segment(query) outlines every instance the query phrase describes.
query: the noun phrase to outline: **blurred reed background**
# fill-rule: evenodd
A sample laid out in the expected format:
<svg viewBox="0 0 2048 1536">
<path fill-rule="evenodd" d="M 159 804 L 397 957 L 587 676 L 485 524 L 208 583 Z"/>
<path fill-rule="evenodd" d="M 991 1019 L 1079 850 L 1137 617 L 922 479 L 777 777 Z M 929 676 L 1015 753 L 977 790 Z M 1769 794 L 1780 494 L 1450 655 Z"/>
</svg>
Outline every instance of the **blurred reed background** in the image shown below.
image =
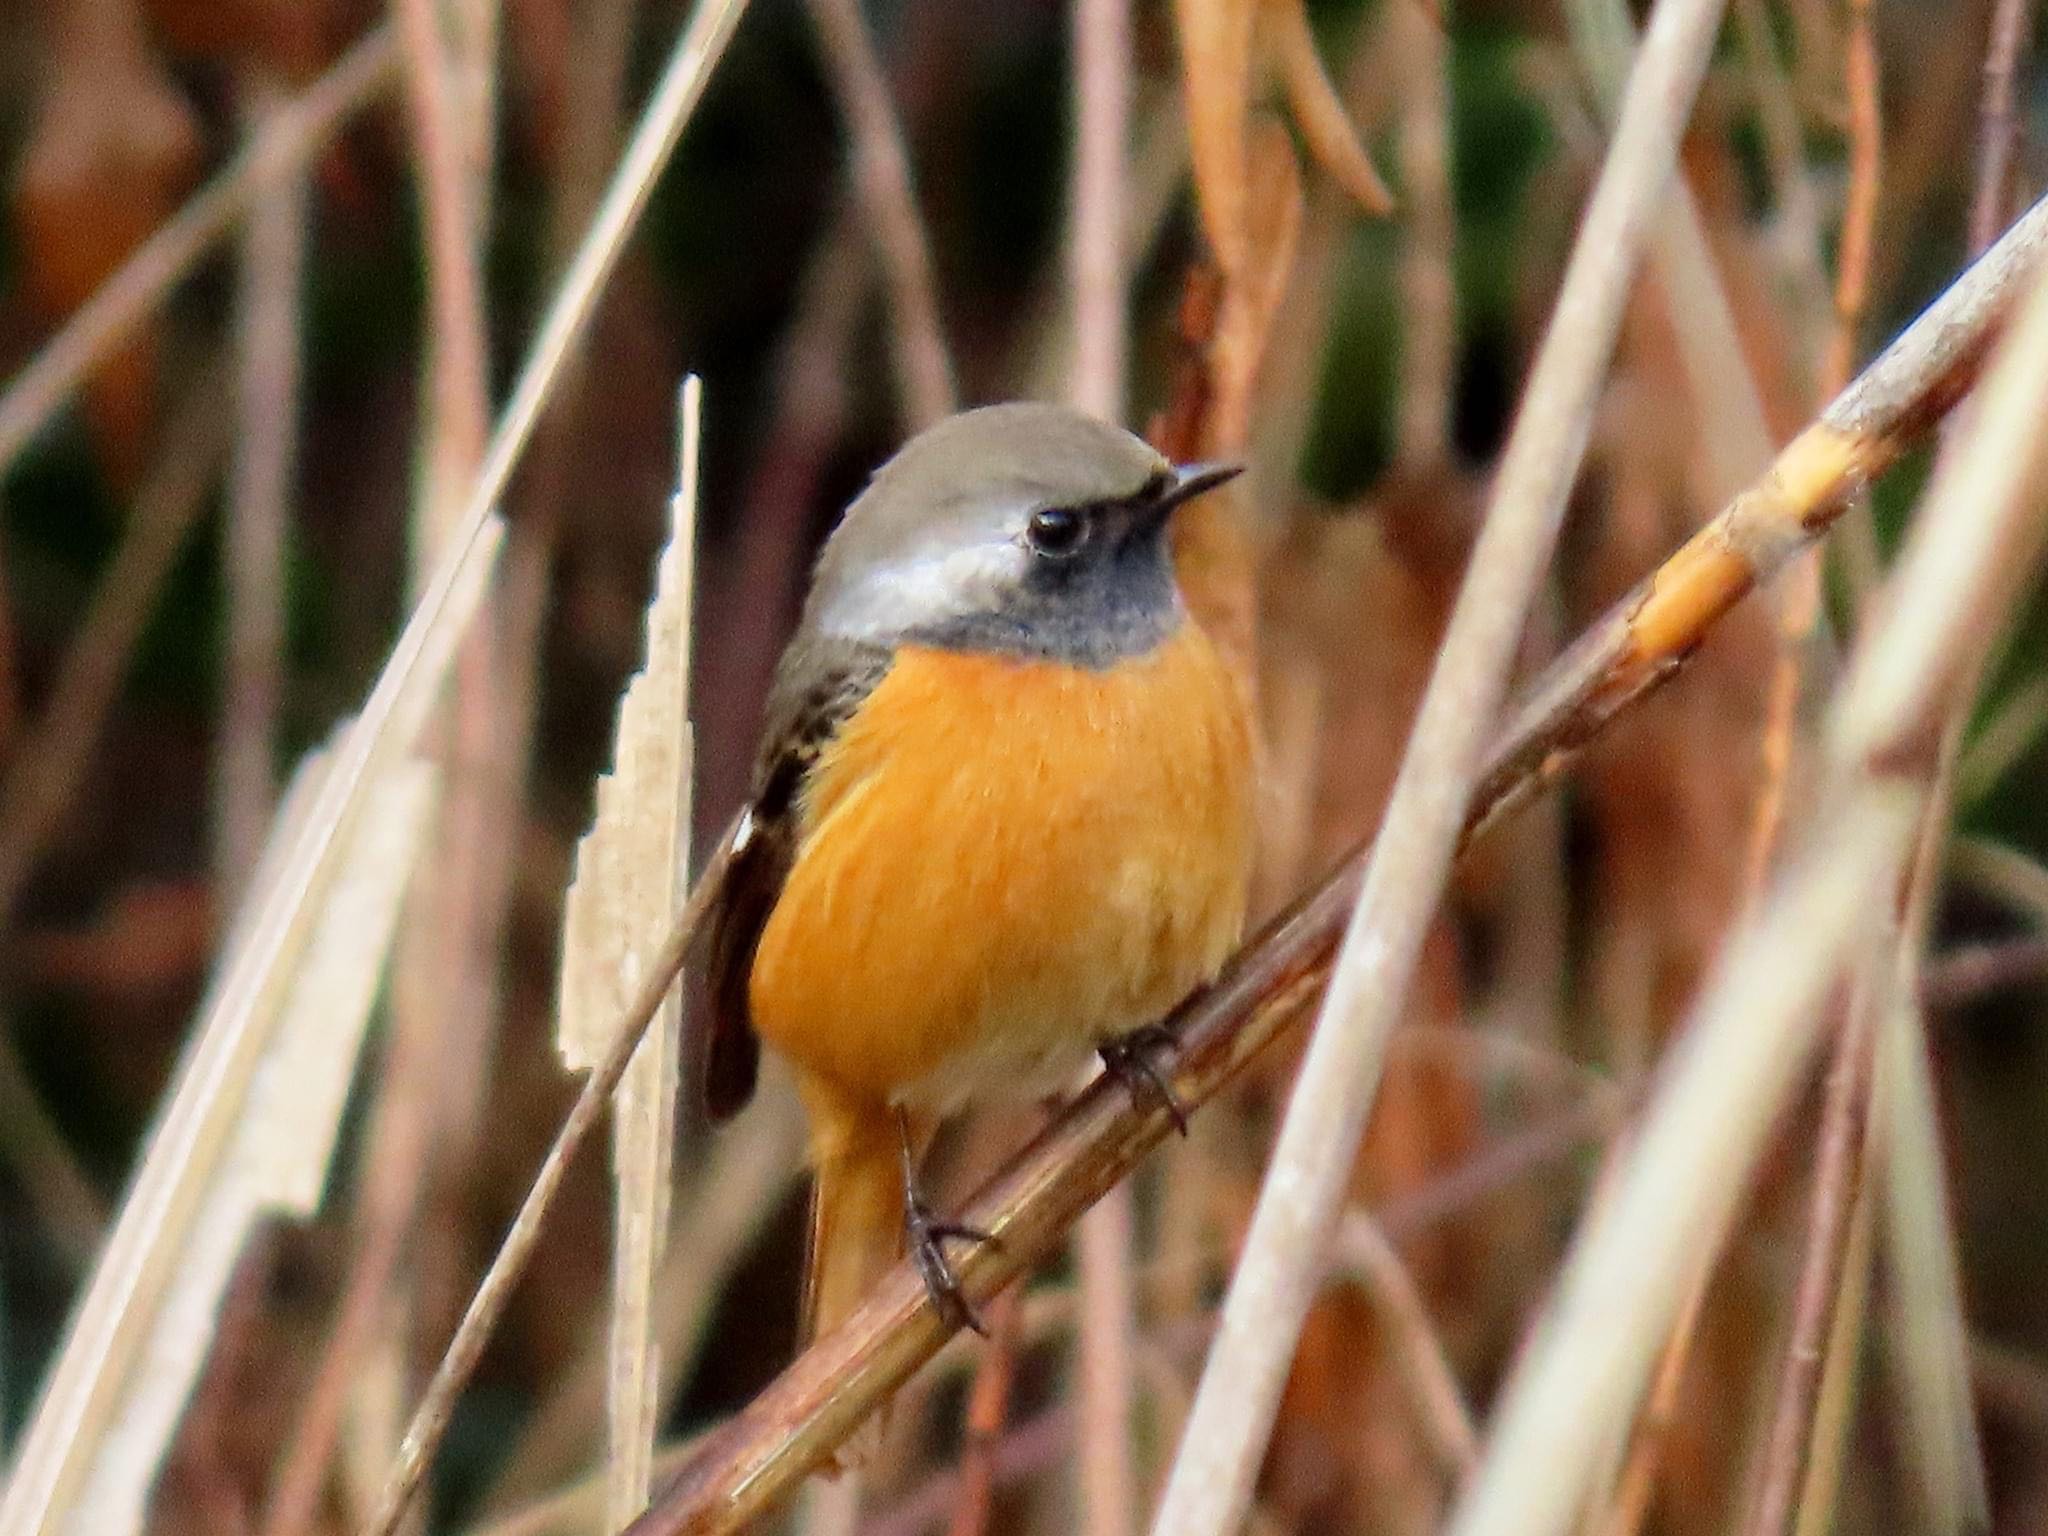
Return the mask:
<svg viewBox="0 0 2048 1536">
<path fill-rule="evenodd" d="M 745 790 L 760 700 L 817 542 L 866 474 L 910 431 L 958 405 L 1022 396 L 1077 399 L 1183 454 L 1246 455 L 1254 473 L 1185 532 L 1185 579 L 1255 691 L 1266 734 L 1260 912 L 1269 916 L 1376 829 L 1620 102 L 1634 23 L 1620 0 L 1072 0 L 758 0 L 705 50 L 703 95 L 504 489 L 496 574 L 421 741 L 432 779 L 386 764 L 340 831 L 339 917 L 316 935 L 275 1047 L 182 1166 L 176 1237 L 121 1256 L 131 1277 L 64 1443 L 35 1444 L 30 1422 L 230 942 L 282 907 L 273 817 L 319 792 L 298 766 L 362 700 L 464 514 L 497 417 L 690 11 L 668 0 L 129 0 L 0 0 L 0 1369 L 4 1530 L 309 1535 L 366 1528 L 409 1415 L 575 1093 L 555 1042 L 566 892 L 635 669 L 677 482 L 677 381 L 703 378 L 696 548 L 674 550 L 657 632 L 688 632 L 694 841 L 702 856 Z M 1461 862 L 1423 945 L 1331 1252 L 1258 1465 L 1251 1529 L 1337 1535 L 1445 1530 L 1486 1449 L 1491 1409 L 1585 1217 L 1618 1191 L 1657 1073 L 1729 936 L 1822 818 L 1828 702 L 1924 497 L 1932 437 L 1853 500 L 1824 551 L 1717 622 L 1687 669 Z M 2000 598 L 1959 583 L 1954 603 L 2015 613 L 2003 646 L 1945 676 L 1918 857 L 1866 893 L 1882 923 L 1824 981 L 1817 1036 L 1721 1241 L 1695 1256 L 1653 1372 L 1572 1504 L 1588 1533 L 2048 1528 L 2048 1036 L 2048 610 L 2017 563 Z M 2027 0 L 1732 0 L 1599 390 L 1560 542 L 1514 665 L 1528 679 L 1736 494 L 2044 185 L 2041 77 Z M 686 1442 L 740 1410 L 789 1360 L 803 1215 L 798 1127 L 783 1085 L 714 1137 L 683 1098 L 674 1145 L 654 1072 L 608 1157 L 583 1156 L 448 1428 L 411 1530 L 506 1535 L 617 1529 Z M 1125 1535 L 1145 1528 L 1177 1446 L 1300 1053 L 1290 1036 L 1218 1095 L 972 1343 L 918 1376 L 862 1488 L 812 1489 L 764 1530 Z M 944 1149 L 956 1199 L 1024 1141 L 1033 1119 L 989 1115 Z M 673 805 L 641 798 L 620 814 L 667 851 Z M 614 1253 L 614 1204 L 669 1243 Z M 662 677 L 670 752 L 680 740 L 679 651 Z M 1921 1037 L 1933 1097 L 1898 1088 Z"/>
</svg>

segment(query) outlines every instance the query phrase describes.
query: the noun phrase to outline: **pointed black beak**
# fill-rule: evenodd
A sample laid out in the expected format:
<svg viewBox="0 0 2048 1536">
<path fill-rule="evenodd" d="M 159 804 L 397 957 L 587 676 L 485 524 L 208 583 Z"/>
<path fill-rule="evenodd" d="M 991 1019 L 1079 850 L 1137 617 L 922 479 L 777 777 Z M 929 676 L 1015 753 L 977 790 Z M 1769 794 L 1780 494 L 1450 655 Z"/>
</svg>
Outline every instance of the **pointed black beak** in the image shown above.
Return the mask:
<svg viewBox="0 0 2048 1536">
<path fill-rule="evenodd" d="M 1173 466 L 1171 470 L 1171 479 L 1158 505 L 1159 512 L 1163 514 L 1233 479 L 1243 472 L 1246 466 L 1240 463 L 1216 462 Z"/>
</svg>

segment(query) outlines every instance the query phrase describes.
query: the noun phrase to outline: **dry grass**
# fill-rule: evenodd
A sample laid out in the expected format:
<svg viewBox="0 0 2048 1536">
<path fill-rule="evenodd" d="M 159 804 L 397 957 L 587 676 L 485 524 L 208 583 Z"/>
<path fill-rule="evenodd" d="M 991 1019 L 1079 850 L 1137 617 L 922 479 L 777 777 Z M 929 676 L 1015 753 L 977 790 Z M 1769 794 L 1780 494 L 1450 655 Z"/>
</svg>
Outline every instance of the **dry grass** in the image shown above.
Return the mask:
<svg viewBox="0 0 2048 1536">
<path fill-rule="evenodd" d="M 337 56 L 340 7 L 258 25 L 165 0 L 66 8 L 19 218 L 26 289 L 73 297 L 39 328 L 0 278 L 0 468 L 9 498 L 47 518 L 67 455 L 95 454 L 126 523 L 74 595 L 12 514 L 0 644 L 0 966 L 25 1001 L 0 1042 L 0 1212 L 44 1263 L 83 1270 L 0 1490 L 6 1534 L 262 1529 L 270 1536 L 1088 1531 L 1822 1536 L 1829 1529 L 2029 1530 L 2048 1500 L 2044 1395 L 2012 1266 L 2040 1255 L 1982 1215 L 2023 1198 L 2030 1127 L 1979 1060 L 1977 1018 L 2048 981 L 2048 873 L 2030 776 L 2048 714 L 2037 641 L 2048 372 L 2048 203 L 2003 230 L 2036 162 L 2029 7 L 2002 0 L 1909 48 L 1871 0 L 1736 0 L 1679 0 L 1568 3 L 1564 22 L 1274 0 L 1079 0 L 1055 18 L 831 0 L 741 23 L 745 3 L 411 0 Z M 964 1289 L 999 1325 L 984 1353 L 950 1337 L 905 1266 L 839 1331 L 784 1361 L 799 1113 L 773 1063 L 749 1118 L 708 1141 L 687 1102 L 696 1042 L 674 982 L 732 847 L 756 704 L 829 505 L 909 426 L 1029 386 L 1133 422 L 1176 457 L 1244 456 L 1255 472 L 1186 519 L 1175 548 L 1190 606 L 1232 657 L 1265 725 L 1264 927 L 1171 1021 L 1194 1135 L 1134 1178 L 1172 1128 L 1113 1085 L 1086 1086 L 1019 1150 L 986 1126 L 959 1151 L 946 1202 L 998 1240 L 960 1255 Z M 90 822 L 148 821 L 145 683 L 224 483 L 221 701 L 204 728 L 189 917 L 152 887 L 72 922 L 60 870 L 94 870 Z M 44 985 L 87 999 L 79 1072 L 107 1071 L 97 1021 L 195 971 L 209 901 L 226 933 L 173 1070 L 124 1064 L 158 1105 L 117 1204 L 32 1022 Z M 418 329 L 362 425 L 336 407 L 334 278 L 374 186 L 411 184 Z M 348 589 L 353 661 L 307 663 L 297 570 L 372 552 L 407 615 L 367 695 L 272 814 L 278 753 L 359 691 L 387 617 Z M 1004 142 L 978 117 L 1007 69 L 1074 153 Z M 891 1396 L 900 1403 L 884 1456 L 859 1480 L 810 1477 Z M 699 106 L 714 120 L 640 251 L 628 246 Z M 622 145 L 615 115 L 644 42 L 680 30 Z M 548 214 L 537 295 L 514 247 L 539 164 Z M 216 140 L 223 168 L 189 197 L 184 132 Z M 1980 251 L 1916 321 L 1899 287 L 1962 264 Z M 90 117 L 96 55 L 138 106 Z M 102 176 L 154 224 L 88 217 Z M 207 261 L 235 232 L 232 306 L 215 305 Z M 1824 581 L 1821 540 L 1840 527 L 1845 582 Z M 493 418 L 491 350 L 520 359 Z M 351 291 L 340 330 L 375 330 L 375 306 Z M 610 1178 L 577 1164 L 609 1119 Z M 0 1310 L 0 1380 L 26 1332 Z M 1938 439 L 1931 480 L 1892 471 Z M 1741 603 L 1777 576 L 1775 623 Z M 179 115 L 196 89 L 235 110 Z"/>
</svg>

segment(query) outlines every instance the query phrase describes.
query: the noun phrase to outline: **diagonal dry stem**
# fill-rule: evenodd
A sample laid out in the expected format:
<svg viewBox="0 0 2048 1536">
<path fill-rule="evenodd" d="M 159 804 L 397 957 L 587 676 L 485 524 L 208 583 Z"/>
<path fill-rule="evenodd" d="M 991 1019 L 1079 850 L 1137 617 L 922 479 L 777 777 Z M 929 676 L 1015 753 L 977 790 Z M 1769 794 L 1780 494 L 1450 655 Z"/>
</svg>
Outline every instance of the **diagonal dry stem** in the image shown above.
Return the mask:
<svg viewBox="0 0 2048 1536">
<path fill-rule="evenodd" d="M 1467 838 L 1552 784 L 1616 717 L 1674 676 L 1724 613 L 1830 527 L 1853 490 L 1897 460 L 1974 382 L 1986 348 L 2048 239 L 2048 204 L 2037 205 L 1879 357 L 1820 419 L 1783 450 L 1770 471 L 1618 604 L 1532 685 L 1496 735 L 1467 816 Z M 944 1343 L 949 1331 L 930 1309 L 918 1277 L 899 1265 L 844 1327 L 818 1342 L 700 1451 L 631 1531 L 631 1536 L 680 1536 L 737 1530 L 775 1505 Z M 958 1267 L 970 1302 L 983 1302 L 1053 1249 L 1085 1208 L 1172 1132 L 1165 1115 L 1133 1108 L 1114 1085 L 1098 1084 L 1077 1099 L 970 1202 L 961 1217 L 1001 1239 L 971 1252 Z M 1173 1087 L 1190 1106 L 1204 1102 L 1312 1007 L 1358 884 L 1363 848 L 1251 942 L 1219 981 L 1184 1004 L 1169 1021 L 1183 1042 Z"/>
<path fill-rule="evenodd" d="M 1324 1255 L 1378 1086 L 1385 1041 L 1404 1005 L 1427 928 L 1433 920 L 1521 634 L 1557 536 L 1636 268 L 1667 185 L 1721 16 L 1721 0 L 1659 0 L 1631 74 L 1610 152 L 1597 182 L 1497 475 L 1489 506 L 1411 734 L 1273 1154 L 1191 1415 L 1153 1526 L 1156 1536 L 1218 1536 L 1237 1527 L 1249 1507 L 1299 1333 L 1321 1278 Z"/>
</svg>

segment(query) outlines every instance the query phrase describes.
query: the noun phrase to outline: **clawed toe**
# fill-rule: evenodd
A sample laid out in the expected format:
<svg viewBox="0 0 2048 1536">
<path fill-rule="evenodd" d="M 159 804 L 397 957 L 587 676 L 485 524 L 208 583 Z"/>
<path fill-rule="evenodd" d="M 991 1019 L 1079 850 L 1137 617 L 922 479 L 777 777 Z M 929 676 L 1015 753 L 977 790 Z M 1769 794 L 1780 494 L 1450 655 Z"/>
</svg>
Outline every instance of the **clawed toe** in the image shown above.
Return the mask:
<svg viewBox="0 0 2048 1536">
<path fill-rule="evenodd" d="M 1188 1112 L 1161 1066 L 1150 1053 L 1155 1046 L 1177 1054 L 1181 1044 L 1172 1033 L 1156 1023 L 1133 1031 L 1098 1048 L 1105 1070 L 1120 1081 L 1136 1106 L 1143 1108 L 1163 1108 L 1181 1136 L 1189 1135 Z"/>
<path fill-rule="evenodd" d="M 996 1241 L 991 1234 L 969 1225 L 937 1219 L 921 1200 L 913 1196 L 906 1204 L 906 1229 L 910 1254 L 936 1310 L 951 1327 L 969 1329 L 987 1338 L 988 1328 L 969 1303 L 942 1244 L 948 1240 L 982 1243 Z"/>
</svg>

